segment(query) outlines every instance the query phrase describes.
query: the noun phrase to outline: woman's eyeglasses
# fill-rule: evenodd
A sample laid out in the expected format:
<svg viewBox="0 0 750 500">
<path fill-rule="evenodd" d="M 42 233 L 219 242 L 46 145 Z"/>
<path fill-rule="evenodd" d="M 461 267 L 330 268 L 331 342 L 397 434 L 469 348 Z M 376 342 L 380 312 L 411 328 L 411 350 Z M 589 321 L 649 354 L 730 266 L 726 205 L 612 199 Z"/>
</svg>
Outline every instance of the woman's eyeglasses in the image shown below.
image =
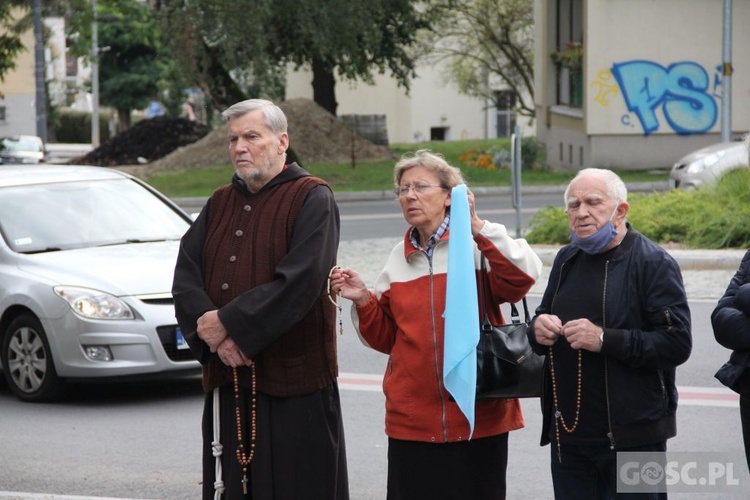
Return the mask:
<svg viewBox="0 0 750 500">
<path fill-rule="evenodd" d="M 428 189 L 435 188 L 446 189 L 441 186 L 437 185 L 432 185 L 425 183 L 417 183 L 413 185 L 405 185 L 394 188 L 394 194 L 399 198 L 407 196 L 410 190 L 413 190 L 415 194 L 420 195 L 427 191 Z"/>
</svg>

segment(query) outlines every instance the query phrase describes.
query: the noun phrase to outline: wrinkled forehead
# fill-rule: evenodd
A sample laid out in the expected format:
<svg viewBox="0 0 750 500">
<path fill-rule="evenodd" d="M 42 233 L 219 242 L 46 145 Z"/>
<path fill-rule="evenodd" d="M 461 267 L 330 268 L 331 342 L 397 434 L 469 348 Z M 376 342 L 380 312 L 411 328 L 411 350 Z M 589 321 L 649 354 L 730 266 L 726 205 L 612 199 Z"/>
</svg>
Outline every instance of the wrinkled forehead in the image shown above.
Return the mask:
<svg viewBox="0 0 750 500">
<path fill-rule="evenodd" d="M 566 194 L 566 204 L 575 203 L 599 203 L 604 202 L 610 199 L 607 184 L 605 180 L 597 176 L 588 176 L 575 180 L 570 186 Z"/>
</svg>

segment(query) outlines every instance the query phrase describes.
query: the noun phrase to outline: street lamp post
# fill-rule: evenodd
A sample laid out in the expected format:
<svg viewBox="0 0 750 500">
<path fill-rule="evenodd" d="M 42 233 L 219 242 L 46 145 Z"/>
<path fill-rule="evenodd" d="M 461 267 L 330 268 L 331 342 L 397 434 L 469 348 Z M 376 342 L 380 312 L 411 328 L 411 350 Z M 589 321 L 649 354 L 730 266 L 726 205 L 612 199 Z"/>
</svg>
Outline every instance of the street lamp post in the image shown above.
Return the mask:
<svg viewBox="0 0 750 500">
<path fill-rule="evenodd" d="M 97 148 L 100 143 L 99 116 L 99 59 L 97 12 L 97 4 L 96 0 L 92 0 L 93 21 L 92 22 L 92 65 L 91 70 L 92 104 L 91 127 L 91 140 L 93 148 Z"/>
<path fill-rule="evenodd" d="M 721 139 L 723 143 L 731 140 L 732 131 L 731 126 L 731 78 L 733 70 L 731 60 L 732 48 L 731 44 L 732 26 L 732 0 L 724 0 L 723 11 L 723 56 L 722 103 Z"/>
<path fill-rule="evenodd" d="M 45 51 L 42 24 L 42 0 L 33 0 L 33 23 L 35 43 L 34 53 L 35 59 L 35 93 L 36 127 L 36 133 L 46 145 L 48 136 L 47 131 L 46 95 L 45 86 Z"/>
</svg>

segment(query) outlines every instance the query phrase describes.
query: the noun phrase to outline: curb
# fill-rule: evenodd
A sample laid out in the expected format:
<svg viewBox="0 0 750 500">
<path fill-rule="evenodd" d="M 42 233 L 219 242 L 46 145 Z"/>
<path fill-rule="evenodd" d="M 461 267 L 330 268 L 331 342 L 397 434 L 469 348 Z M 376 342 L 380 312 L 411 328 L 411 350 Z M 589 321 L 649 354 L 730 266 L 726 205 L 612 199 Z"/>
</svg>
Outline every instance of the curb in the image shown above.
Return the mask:
<svg viewBox="0 0 750 500">
<path fill-rule="evenodd" d="M 666 250 L 678 263 L 682 271 L 702 271 L 725 270 L 734 270 L 738 269 L 741 261 L 747 250 L 741 249 L 703 250 L 677 249 L 666 248 Z M 562 246 L 548 245 L 531 245 L 533 250 L 540 258 L 545 266 L 552 266 L 555 257 Z"/>
</svg>

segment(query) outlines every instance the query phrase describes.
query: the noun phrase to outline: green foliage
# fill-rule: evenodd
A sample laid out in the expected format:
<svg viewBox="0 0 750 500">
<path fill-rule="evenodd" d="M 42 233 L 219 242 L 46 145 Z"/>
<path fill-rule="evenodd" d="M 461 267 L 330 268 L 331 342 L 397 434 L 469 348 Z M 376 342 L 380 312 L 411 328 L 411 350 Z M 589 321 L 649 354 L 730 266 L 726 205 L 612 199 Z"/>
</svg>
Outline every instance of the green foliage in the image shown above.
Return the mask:
<svg viewBox="0 0 750 500">
<path fill-rule="evenodd" d="M 55 137 L 57 142 L 66 143 L 76 143 L 87 144 L 91 142 L 91 113 L 87 112 L 67 111 L 58 111 L 56 115 Z M 106 142 L 109 138 L 108 116 L 103 113 L 99 115 L 100 131 L 100 138 L 101 142 Z"/>
<path fill-rule="evenodd" d="M 170 56 L 162 40 L 161 30 L 148 6 L 136 0 L 97 0 L 97 23 L 99 54 L 99 81 L 100 103 L 118 109 L 122 126 L 129 126 L 130 110 L 146 108 L 150 99 L 158 95 Z M 69 48 L 71 54 L 90 60 L 92 49 L 92 30 L 93 15 L 90 0 L 67 0 L 66 21 L 68 25 L 69 38 L 72 42 Z"/>
<path fill-rule="evenodd" d="M 165 32 L 170 33 L 169 43 L 190 79 L 199 84 L 219 110 L 236 102 L 238 93 L 248 97 L 267 97 L 278 100 L 283 96 L 283 76 L 289 63 L 297 66 L 311 65 L 325 73 L 334 84 L 336 75 L 352 80 L 373 81 L 373 71 L 381 73 L 388 71 L 407 89 L 414 67 L 413 57 L 407 49 L 415 43 L 417 32 L 428 25 L 419 8 L 424 2 L 417 0 L 284 0 L 196 0 L 189 2 L 178 0 L 161 0 L 158 4 L 159 19 Z"/>
<path fill-rule="evenodd" d="M 108 48 L 100 55 L 100 103 L 122 110 L 142 109 L 146 107 L 150 99 L 157 95 L 158 83 L 165 66 L 164 53 L 160 44 L 160 32 L 148 7 L 134 0 L 101 0 L 99 31 L 102 46 Z"/>
<path fill-rule="evenodd" d="M 431 58 L 446 61 L 448 68 L 446 76 L 458 86 L 460 93 L 484 98 L 498 104 L 497 85 L 498 81 L 515 94 L 517 100 L 515 104 L 516 110 L 521 116 L 535 116 L 533 63 L 534 41 L 533 31 L 534 27 L 533 0 L 441 0 L 431 2 L 436 19 L 432 31 L 425 34 L 424 44 Z"/>
<path fill-rule="evenodd" d="M 537 140 L 535 136 L 529 136 L 525 137 L 522 137 L 521 144 L 522 169 L 544 168 L 542 156 L 545 151 L 544 149 Z"/>
<path fill-rule="evenodd" d="M 629 196 L 630 209 L 628 213 L 628 220 L 638 231 L 660 244 L 675 243 L 694 248 L 716 249 L 723 248 L 750 248 L 750 169 L 740 169 L 725 175 L 716 186 L 693 191 L 674 190 L 647 194 L 635 193 Z M 564 244 L 569 241 L 566 217 L 563 210 L 561 201 L 560 207 L 548 207 L 538 212 L 531 220 L 526 238 L 531 244 Z"/>
<path fill-rule="evenodd" d="M 653 194 L 640 198 L 632 220 L 644 228 L 642 232 L 660 243 L 674 242 L 697 248 L 747 248 L 750 244 L 750 170 L 742 169 L 731 172 L 724 176 L 716 186 L 688 192 L 676 190 L 662 195 Z"/>
<path fill-rule="evenodd" d="M 551 52 L 550 57 L 555 63 L 563 67 L 574 69 L 578 69 L 582 67 L 583 59 L 583 47 L 581 43 L 577 42 L 569 41 L 563 50 Z"/>
<path fill-rule="evenodd" d="M 562 207 L 547 206 L 534 214 L 529 224 L 529 232 L 524 236 L 530 244 L 565 244 L 569 242 L 569 234 L 567 217 Z M 560 198 L 562 204 L 562 195 Z"/>
<path fill-rule="evenodd" d="M 458 158 L 456 166 L 488 171 L 501 171 L 510 169 L 511 155 L 511 147 L 509 139 L 494 139 L 489 142 L 487 147 L 473 146 L 464 151 Z M 537 142 L 535 137 L 523 137 L 521 147 L 522 169 L 529 170 L 544 170 L 541 157 L 543 150 Z"/>
<path fill-rule="evenodd" d="M 25 9 L 18 11 L 26 14 L 23 18 L 17 19 L 13 17 L 14 12 L 10 11 L 15 7 L 25 7 L 27 2 L 20 0 L 2 0 L 0 3 L 0 81 L 3 81 L 6 74 L 16 66 L 15 59 L 20 52 L 25 49 L 19 36 L 29 27 L 30 17 L 30 9 Z"/>
</svg>

